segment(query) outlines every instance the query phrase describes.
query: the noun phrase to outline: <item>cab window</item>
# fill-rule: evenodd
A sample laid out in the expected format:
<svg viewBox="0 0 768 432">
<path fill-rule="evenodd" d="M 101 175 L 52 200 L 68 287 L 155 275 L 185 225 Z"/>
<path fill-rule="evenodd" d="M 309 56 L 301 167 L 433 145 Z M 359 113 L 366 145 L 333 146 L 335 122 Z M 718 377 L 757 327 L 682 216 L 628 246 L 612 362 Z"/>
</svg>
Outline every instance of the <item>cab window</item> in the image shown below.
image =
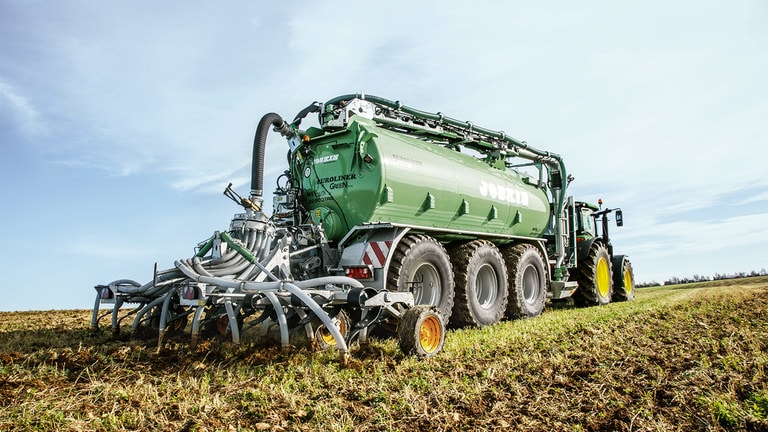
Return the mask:
<svg viewBox="0 0 768 432">
<path fill-rule="evenodd" d="M 592 237 L 596 235 L 595 221 L 592 215 L 592 211 L 587 208 L 581 208 L 579 214 L 579 231 L 582 233 L 589 233 Z"/>
</svg>

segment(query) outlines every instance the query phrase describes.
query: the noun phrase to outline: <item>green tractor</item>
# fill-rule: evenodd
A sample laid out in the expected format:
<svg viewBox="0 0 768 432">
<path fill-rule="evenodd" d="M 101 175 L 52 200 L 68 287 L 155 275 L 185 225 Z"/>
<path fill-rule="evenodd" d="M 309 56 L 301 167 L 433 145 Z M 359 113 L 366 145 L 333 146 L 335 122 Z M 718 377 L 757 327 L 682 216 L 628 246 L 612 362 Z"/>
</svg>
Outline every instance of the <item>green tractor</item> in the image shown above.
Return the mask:
<svg viewBox="0 0 768 432">
<path fill-rule="evenodd" d="M 609 234 L 609 216 L 614 213 L 617 226 L 623 226 L 623 214 L 621 208 L 609 209 L 602 209 L 602 200 L 598 200 L 598 205 L 584 202 L 575 202 L 573 209 L 573 214 L 570 222 L 575 239 L 576 245 L 577 266 L 575 271 L 571 276 L 571 281 L 578 282 L 578 288 L 572 297 L 575 304 L 581 306 L 606 305 L 612 301 L 625 301 L 634 299 L 635 286 L 634 275 L 631 263 L 625 255 L 615 255 Z M 598 233 L 598 225 L 602 228 Z"/>
</svg>

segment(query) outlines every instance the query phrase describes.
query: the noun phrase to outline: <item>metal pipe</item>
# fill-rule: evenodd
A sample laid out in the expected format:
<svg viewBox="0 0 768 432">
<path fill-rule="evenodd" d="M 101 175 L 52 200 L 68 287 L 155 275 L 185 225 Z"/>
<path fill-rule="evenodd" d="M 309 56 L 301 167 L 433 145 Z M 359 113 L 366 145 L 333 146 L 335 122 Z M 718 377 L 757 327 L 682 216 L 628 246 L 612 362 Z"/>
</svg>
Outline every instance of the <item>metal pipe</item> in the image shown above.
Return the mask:
<svg viewBox="0 0 768 432">
<path fill-rule="evenodd" d="M 168 292 L 165 296 L 164 295 L 165 299 L 162 304 L 161 311 L 160 321 L 158 327 L 158 344 L 157 349 L 160 350 L 165 336 L 166 330 L 166 322 L 168 318 L 168 312 L 172 298 L 173 298 L 173 293 Z"/>
<path fill-rule="evenodd" d="M 286 348 L 290 345 L 289 336 L 289 330 L 287 326 L 287 319 L 281 303 L 275 294 L 271 292 L 264 293 L 266 297 L 272 304 L 276 314 L 281 338 L 281 347 Z"/>
<path fill-rule="evenodd" d="M 332 285 L 348 285 L 355 288 L 365 288 L 364 284 L 358 280 L 345 276 L 328 276 L 311 279 L 291 282 L 293 284 L 302 289 L 312 288 L 318 286 L 331 284 Z"/>
<path fill-rule="evenodd" d="M 339 329 L 335 326 L 330 317 L 306 292 L 294 284 L 285 282 L 282 287 L 295 296 L 307 306 L 321 321 L 330 332 L 336 341 L 336 346 L 342 354 L 343 356 L 348 354 L 348 348 L 345 340 Z"/>
<path fill-rule="evenodd" d="M 131 331 L 135 333 L 144 315 L 152 309 L 152 308 L 157 306 L 165 301 L 165 297 L 170 293 L 165 293 L 164 295 L 156 298 L 142 308 L 140 312 L 136 316 L 133 321 Z"/>
<path fill-rule="evenodd" d="M 95 300 L 93 312 L 91 320 L 91 329 L 93 330 L 97 330 L 98 328 L 98 314 L 100 309 L 101 299 L 101 293 L 97 290 L 96 298 Z"/>
<path fill-rule="evenodd" d="M 237 317 L 233 308 L 232 301 L 230 298 L 225 298 L 224 303 L 225 308 L 229 321 L 229 325 L 233 343 L 239 343 L 240 341 L 239 326 L 237 321 Z"/>
</svg>

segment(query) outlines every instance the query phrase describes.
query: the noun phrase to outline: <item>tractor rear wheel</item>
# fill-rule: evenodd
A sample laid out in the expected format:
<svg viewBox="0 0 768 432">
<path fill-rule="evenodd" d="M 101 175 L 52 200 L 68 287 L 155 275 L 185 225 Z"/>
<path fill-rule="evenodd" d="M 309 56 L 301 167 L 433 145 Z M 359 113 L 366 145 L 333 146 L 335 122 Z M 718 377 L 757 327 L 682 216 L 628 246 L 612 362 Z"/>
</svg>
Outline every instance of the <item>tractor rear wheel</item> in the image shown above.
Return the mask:
<svg viewBox="0 0 768 432">
<path fill-rule="evenodd" d="M 415 304 L 423 304 L 435 306 L 447 321 L 450 317 L 454 301 L 454 282 L 452 266 L 448 254 L 440 243 L 432 237 L 424 235 L 407 235 L 399 243 L 395 251 L 388 271 L 387 286 L 390 291 L 413 293 Z"/>
<path fill-rule="evenodd" d="M 635 283 L 633 269 L 630 260 L 623 256 L 615 256 L 613 264 L 613 283 L 614 287 L 613 294 L 613 299 L 616 301 L 629 301 L 634 299 L 635 291 Z"/>
<path fill-rule="evenodd" d="M 509 318 L 531 318 L 540 315 L 543 311 L 545 306 L 547 289 L 544 259 L 539 251 L 535 246 L 528 244 L 518 244 L 509 247 L 504 250 L 509 276 L 509 299 L 506 313 Z"/>
<path fill-rule="evenodd" d="M 446 325 L 442 316 L 434 306 L 426 305 L 415 305 L 407 310 L 402 316 L 398 328 L 398 336 L 399 346 L 404 354 L 411 355 L 421 358 L 433 357 L 442 350 L 446 331 Z"/>
<path fill-rule="evenodd" d="M 595 242 L 590 249 L 589 254 L 579 262 L 576 271 L 576 279 L 578 282 L 578 288 L 573 297 L 574 303 L 578 306 L 586 306 L 605 305 L 610 303 L 611 299 L 613 278 L 612 273 L 610 256 L 605 246 L 598 242 Z"/>
<path fill-rule="evenodd" d="M 507 287 L 507 272 L 503 257 L 496 246 L 492 243 L 484 240 L 474 240 L 460 245 L 450 251 L 450 255 L 454 270 L 455 297 L 451 324 L 458 327 L 465 326 L 475 326 L 480 327 L 495 324 L 500 321 L 506 309 L 508 292 Z"/>
</svg>

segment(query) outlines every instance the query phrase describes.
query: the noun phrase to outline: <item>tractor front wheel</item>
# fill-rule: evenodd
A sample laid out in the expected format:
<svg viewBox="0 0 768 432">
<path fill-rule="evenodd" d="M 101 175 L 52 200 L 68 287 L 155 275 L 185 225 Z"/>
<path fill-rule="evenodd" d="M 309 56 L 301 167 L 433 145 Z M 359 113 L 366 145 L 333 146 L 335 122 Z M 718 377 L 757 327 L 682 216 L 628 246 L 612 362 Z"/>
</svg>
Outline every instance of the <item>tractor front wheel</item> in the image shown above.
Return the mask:
<svg viewBox="0 0 768 432">
<path fill-rule="evenodd" d="M 634 299 L 635 291 L 635 283 L 633 269 L 630 260 L 624 256 L 615 256 L 613 262 L 613 282 L 614 286 L 613 297 L 614 301 L 629 301 Z"/>
</svg>

